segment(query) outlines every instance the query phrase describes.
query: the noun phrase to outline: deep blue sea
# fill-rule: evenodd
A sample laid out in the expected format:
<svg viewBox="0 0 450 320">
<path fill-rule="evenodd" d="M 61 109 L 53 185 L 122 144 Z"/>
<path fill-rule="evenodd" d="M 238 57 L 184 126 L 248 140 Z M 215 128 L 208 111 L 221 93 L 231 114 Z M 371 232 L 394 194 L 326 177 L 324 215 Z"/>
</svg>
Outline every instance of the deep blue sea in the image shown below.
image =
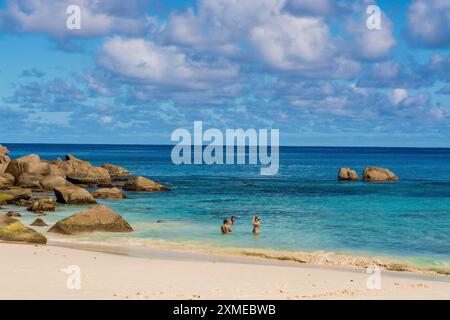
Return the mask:
<svg viewBox="0 0 450 320">
<path fill-rule="evenodd" d="M 12 158 L 35 152 L 45 159 L 53 159 L 70 153 L 95 165 L 111 163 L 125 167 L 135 175 L 142 175 L 169 186 L 172 192 L 137 194 L 129 194 L 130 199 L 122 201 L 104 201 L 129 221 L 137 231 L 125 237 L 203 244 L 221 247 L 237 247 L 299 251 L 313 251 L 320 250 L 363 255 L 389 256 L 410 258 L 420 264 L 450 265 L 450 149 L 394 148 L 290 147 L 280 147 L 280 168 L 277 176 L 261 176 L 258 165 L 173 165 L 170 157 L 172 146 L 99 145 L 62 145 L 4 144 L 10 149 Z M 343 166 L 355 169 L 361 177 L 364 166 L 385 166 L 397 174 L 401 181 L 394 183 L 337 182 L 338 169 Z M 231 235 L 222 236 L 219 231 L 221 220 L 232 215 L 239 217 Z M 254 214 L 262 217 L 262 230 L 259 237 L 254 237 L 251 231 L 251 219 Z M 76 209 L 64 208 L 54 215 L 46 217 L 51 223 Z M 122 237 L 125 235 L 107 235 L 111 237 Z M 163 219 L 168 223 L 155 223 Z"/>
</svg>

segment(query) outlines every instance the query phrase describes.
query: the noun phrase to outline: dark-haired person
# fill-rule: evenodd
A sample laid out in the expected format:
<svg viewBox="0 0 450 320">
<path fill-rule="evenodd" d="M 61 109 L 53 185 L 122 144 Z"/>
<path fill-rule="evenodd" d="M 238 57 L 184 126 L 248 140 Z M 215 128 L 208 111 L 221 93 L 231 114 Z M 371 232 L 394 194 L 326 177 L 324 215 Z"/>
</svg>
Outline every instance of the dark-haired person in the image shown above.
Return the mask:
<svg viewBox="0 0 450 320">
<path fill-rule="evenodd" d="M 234 216 L 231 216 L 230 220 L 230 224 L 233 225 L 235 221 L 237 218 L 237 217 L 233 215 Z"/>
<path fill-rule="evenodd" d="M 226 234 L 232 232 L 230 225 L 230 221 L 226 219 L 224 220 L 223 221 L 223 225 L 222 223 L 221 230 L 222 234 Z"/>
<path fill-rule="evenodd" d="M 260 224 L 261 226 L 260 217 L 258 216 L 254 216 L 252 221 L 253 227 L 253 233 L 255 234 L 259 234 L 260 232 Z"/>
</svg>

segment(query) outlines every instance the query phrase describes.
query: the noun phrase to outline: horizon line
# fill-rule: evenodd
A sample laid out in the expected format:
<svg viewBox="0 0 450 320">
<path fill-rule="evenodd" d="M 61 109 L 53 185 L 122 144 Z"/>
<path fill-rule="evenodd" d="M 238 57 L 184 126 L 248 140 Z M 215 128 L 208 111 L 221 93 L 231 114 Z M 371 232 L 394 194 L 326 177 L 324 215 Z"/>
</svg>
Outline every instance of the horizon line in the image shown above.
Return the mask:
<svg viewBox="0 0 450 320">
<path fill-rule="evenodd" d="M 2 142 L 0 145 L 50 145 L 62 145 L 81 146 L 85 145 L 110 146 L 174 146 L 178 144 L 135 144 L 113 143 L 46 143 L 38 142 L 40 143 L 20 142 Z M 450 149 L 450 146 L 446 147 L 440 146 L 442 147 L 434 146 L 427 147 L 419 146 L 344 146 L 322 145 L 280 145 L 279 147 L 286 147 L 309 148 L 389 148 L 396 149 L 394 148 L 413 149 Z M 206 144 L 201 146 L 203 147 L 209 145 Z M 229 145 L 223 145 L 223 147 L 227 147 Z M 246 144 L 246 148 L 250 146 Z M 190 145 L 193 146 L 200 146 L 198 145 Z M 271 148 L 271 145 L 266 146 Z M 188 145 L 181 145 L 184 146 L 190 146 Z M 236 145 L 233 147 L 237 147 Z"/>
</svg>

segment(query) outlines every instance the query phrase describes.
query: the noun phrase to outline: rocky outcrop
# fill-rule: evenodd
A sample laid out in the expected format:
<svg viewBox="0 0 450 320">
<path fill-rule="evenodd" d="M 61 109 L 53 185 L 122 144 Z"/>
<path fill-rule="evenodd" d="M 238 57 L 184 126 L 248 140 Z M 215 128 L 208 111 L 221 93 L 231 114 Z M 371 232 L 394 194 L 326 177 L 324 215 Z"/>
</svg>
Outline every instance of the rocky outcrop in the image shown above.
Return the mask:
<svg viewBox="0 0 450 320">
<path fill-rule="evenodd" d="M 132 227 L 119 215 L 105 205 L 95 205 L 85 211 L 80 212 L 69 217 L 59 221 L 48 230 L 52 232 L 69 235 L 87 232 L 95 232 L 99 231 L 104 232 L 129 232 L 133 231 Z"/>
<path fill-rule="evenodd" d="M 49 211 L 54 212 L 56 208 L 56 203 L 52 199 L 46 198 L 42 198 L 34 201 L 29 205 L 27 209 L 28 211 L 37 212 L 47 212 Z"/>
<path fill-rule="evenodd" d="M 7 155 L 9 154 L 9 150 L 5 147 L 1 145 L 0 146 L 0 175 L 3 175 L 5 172 L 11 160 L 10 159 Z"/>
<path fill-rule="evenodd" d="M 366 167 L 363 174 L 364 178 L 364 181 L 373 182 L 381 182 L 394 181 L 398 181 L 398 177 L 391 171 L 389 169 L 378 167 Z"/>
<path fill-rule="evenodd" d="M 90 194 L 96 199 L 126 199 L 127 197 L 120 189 L 116 188 L 103 188 L 94 191 Z"/>
<path fill-rule="evenodd" d="M 128 191 L 143 192 L 152 192 L 165 191 L 169 191 L 169 189 L 163 185 L 155 182 L 146 178 L 139 176 L 130 179 L 123 187 L 123 189 Z"/>
<path fill-rule="evenodd" d="M 55 175 L 49 175 L 40 180 L 39 183 L 42 189 L 47 190 L 53 190 L 58 187 L 71 186 L 69 185 L 73 185 L 61 176 Z"/>
<path fill-rule="evenodd" d="M 3 173 L 5 174 L 0 175 L 0 189 L 8 188 L 14 185 L 15 181 L 15 177 L 8 173 Z"/>
<path fill-rule="evenodd" d="M 34 154 L 24 156 L 11 161 L 6 170 L 6 172 L 14 176 L 15 180 L 15 185 L 23 187 L 37 188 L 41 188 L 40 181 L 47 176 L 52 174 L 57 175 L 63 175 L 63 172 L 57 167 L 46 161 L 41 160 L 39 156 Z"/>
<path fill-rule="evenodd" d="M 349 168 L 340 168 L 338 175 L 338 179 L 340 180 L 355 181 L 359 181 L 359 178 L 356 172 L 353 170 Z"/>
<path fill-rule="evenodd" d="M 60 160 L 55 160 L 53 163 L 61 169 L 65 174 L 68 181 L 76 184 L 99 185 L 111 185 L 111 178 L 107 169 L 99 167 L 95 167 L 88 162 L 77 158 L 71 155 L 66 155 L 65 161 Z"/>
<path fill-rule="evenodd" d="M 128 179 L 131 174 L 129 171 L 122 167 L 116 165 L 110 164 L 103 164 L 102 167 L 108 171 L 113 181 L 119 181 Z"/>
<path fill-rule="evenodd" d="M 31 222 L 31 226 L 40 226 L 38 227 L 48 226 L 41 218 L 37 218 L 32 224 Z"/>
<path fill-rule="evenodd" d="M 95 204 L 96 201 L 89 192 L 82 188 L 75 186 L 67 186 L 63 187 L 58 187 L 54 189 L 56 197 L 57 202 L 65 204 L 75 204 L 79 205 L 86 204 Z"/>
<path fill-rule="evenodd" d="M 25 226 L 18 220 L 14 218 L 6 216 L 0 216 L 0 240 L 4 241 L 15 242 L 20 242 L 40 244 L 46 244 L 47 242 L 46 237 L 32 229 Z"/>
<path fill-rule="evenodd" d="M 2 203 L 10 204 L 18 202 L 21 200 L 30 200 L 32 196 L 32 194 L 31 190 L 27 189 L 11 189 L 9 190 L 4 190 L 0 191 L 0 203 L 4 202 Z"/>
</svg>

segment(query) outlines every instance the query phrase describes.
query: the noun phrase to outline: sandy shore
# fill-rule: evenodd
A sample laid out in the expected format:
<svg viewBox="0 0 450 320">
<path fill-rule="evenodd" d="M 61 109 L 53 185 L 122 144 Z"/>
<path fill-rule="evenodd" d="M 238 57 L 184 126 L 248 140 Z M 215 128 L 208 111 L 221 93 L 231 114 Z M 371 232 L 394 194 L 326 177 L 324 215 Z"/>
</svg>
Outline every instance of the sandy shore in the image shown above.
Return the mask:
<svg viewBox="0 0 450 320">
<path fill-rule="evenodd" d="M 446 276 L 425 276 L 403 272 L 381 271 L 380 278 L 381 289 L 368 289 L 367 284 L 369 274 L 362 268 L 330 267 L 279 261 L 273 261 L 253 258 L 231 259 L 217 259 L 213 257 L 199 259 L 194 256 L 181 256 L 170 253 L 146 258 L 136 257 L 124 254 L 116 254 L 76 249 L 49 245 L 41 246 L 0 243 L 0 299 L 450 299 L 450 278 Z M 80 268 L 81 289 L 68 289 L 66 281 L 76 279 L 62 269 Z M 72 286 L 77 282 L 71 281 Z"/>
</svg>

